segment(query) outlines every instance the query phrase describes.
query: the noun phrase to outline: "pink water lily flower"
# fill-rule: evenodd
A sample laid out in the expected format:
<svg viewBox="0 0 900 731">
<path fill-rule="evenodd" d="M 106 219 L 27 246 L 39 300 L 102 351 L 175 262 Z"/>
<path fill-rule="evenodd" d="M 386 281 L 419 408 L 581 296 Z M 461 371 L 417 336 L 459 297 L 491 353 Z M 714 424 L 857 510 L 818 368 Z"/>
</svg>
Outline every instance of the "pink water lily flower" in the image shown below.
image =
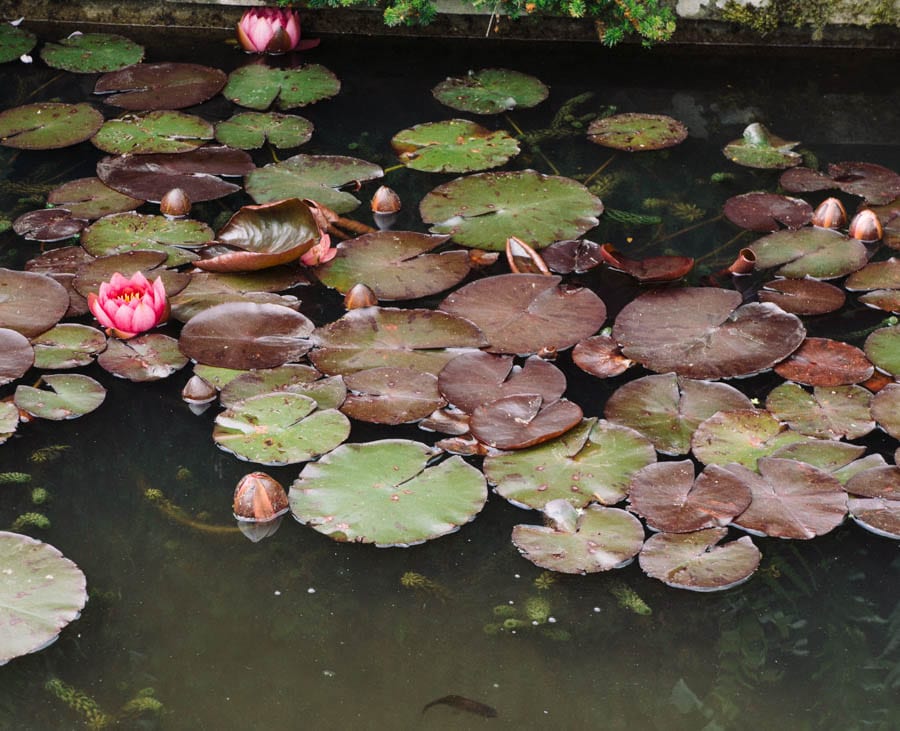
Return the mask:
<svg viewBox="0 0 900 731">
<path fill-rule="evenodd" d="M 107 329 L 108 333 L 122 339 L 127 339 L 149 330 L 167 320 L 169 313 L 169 306 L 162 280 L 158 277 L 151 284 L 141 272 L 136 272 L 130 279 L 115 271 L 109 282 L 101 283 L 98 294 L 88 293 L 89 309 L 99 322 Z"/>
<path fill-rule="evenodd" d="M 296 11 L 285 8 L 251 8 L 246 11 L 237 25 L 237 34 L 240 45 L 246 52 L 277 54 L 283 53 L 296 49 L 304 50 L 318 45 L 319 40 L 301 41 L 301 32 L 299 16 Z"/>
</svg>

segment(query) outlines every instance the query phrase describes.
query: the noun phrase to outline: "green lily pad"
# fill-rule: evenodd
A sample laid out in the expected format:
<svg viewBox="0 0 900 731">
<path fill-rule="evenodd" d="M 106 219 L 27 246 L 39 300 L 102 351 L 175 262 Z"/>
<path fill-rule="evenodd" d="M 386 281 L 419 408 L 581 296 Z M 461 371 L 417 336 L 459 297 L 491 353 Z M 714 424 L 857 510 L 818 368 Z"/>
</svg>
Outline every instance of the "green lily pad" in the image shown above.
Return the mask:
<svg viewBox="0 0 900 731">
<path fill-rule="evenodd" d="M 41 383 L 49 386 L 51 390 L 21 385 L 17 387 L 14 398 L 17 406 L 38 418 L 59 421 L 80 417 L 97 409 L 105 399 L 106 389 L 94 379 L 80 374 L 48 374 L 41 377 Z"/>
<path fill-rule="evenodd" d="M 52 190 L 48 195 L 48 203 L 68 210 L 76 219 L 95 220 L 114 213 L 121 213 L 134 210 L 145 202 L 140 199 L 136 199 L 118 192 L 106 186 L 99 178 L 89 177 L 69 181 Z"/>
<path fill-rule="evenodd" d="M 69 306 L 69 294 L 65 287 L 47 275 L 0 268 L 0 327 L 14 330 L 29 338 L 35 337 L 55 326 L 65 314 Z"/>
<path fill-rule="evenodd" d="M 340 319 L 317 329 L 312 338 L 315 348 L 308 357 L 322 373 L 344 375 L 362 370 L 384 366 L 407 367 L 436 375 L 447 363 L 466 349 L 480 348 L 488 344 L 479 328 L 468 320 L 438 311 L 419 309 L 404 310 L 391 308 L 369 307 L 350 311 Z"/>
<path fill-rule="evenodd" d="M 579 510 L 564 500 L 558 500 L 547 506 L 551 522 L 550 526 L 517 525 L 513 528 L 512 541 L 522 555 L 534 564 L 547 570 L 571 574 L 588 574 L 620 568 L 631 563 L 642 547 L 644 540 L 644 530 L 639 520 L 624 510 L 593 505 Z"/>
<path fill-rule="evenodd" d="M 867 357 L 877 369 L 894 377 L 900 376 L 900 326 L 878 328 L 868 336 L 864 344 L 864 351 Z"/>
<path fill-rule="evenodd" d="M 77 144 L 91 138 L 103 124 L 103 115 L 87 103 L 71 104 L 52 102 L 43 102 L 16 107 L 0 112 L 0 144 L 18 149 L 41 150 L 62 148 Z"/>
<path fill-rule="evenodd" d="M 332 409 L 318 410 L 315 399 L 295 393 L 282 392 L 265 394 L 249 398 L 236 404 L 216 417 L 213 438 L 217 446 L 241 459 L 266 465 L 282 465 L 307 461 L 329 452 L 346 440 L 350 433 L 350 422 L 341 412 Z"/>
<path fill-rule="evenodd" d="M 432 190 L 421 201 L 420 214 L 432 233 L 449 234 L 459 244 L 494 251 L 504 251 L 508 237 L 516 236 L 535 248 L 542 248 L 556 241 L 577 238 L 598 224 L 598 217 L 603 211 L 603 203 L 581 184 L 568 178 L 544 175 L 532 170 L 511 172 L 481 173 L 455 179 Z"/>
<path fill-rule="evenodd" d="M 193 370 L 193 374 L 199 377 L 221 391 L 225 386 L 233 380 L 248 372 L 245 370 L 204 365 L 199 363 L 194 365 Z"/>
<path fill-rule="evenodd" d="M 688 137 L 688 130 L 681 122 L 665 115 L 638 113 L 624 113 L 596 119 L 591 122 L 587 131 L 588 139 L 596 144 L 627 152 L 657 150 L 675 146 Z"/>
<path fill-rule="evenodd" d="M 175 267 L 195 261 L 198 255 L 185 249 L 200 246 L 210 241 L 214 235 L 212 229 L 203 222 L 188 219 L 172 220 L 163 216 L 138 214 L 128 212 L 105 217 L 95 222 L 82 233 L 81 243 L 85 250 L 94 256 L 101 257 L 135 251 L 151 251 L 166 254 L 165 267 Z"/>
<path fill-rule="evenodd" d="M 423 444 L 406 440 L 392 439 L 359 444 L 344 444 L 317 462 L 306 465 L 288 493 L 292 512 L 296 519 L 337 541 L 371 543 L 380 546 L 406 547 L 454 532 L 463 524 L 472 520 L 486 503 L 487 491 L 483 475 L 459 457 L 452 457 L 429 467 L 435 453 L 433 449 Z"/>
<path fill-rule="evenodd" d="M 883 465 L 885 460 L 879 455 L 870 455 L 863 457 L 866 451 L 864 446 L 828 439 L 811 439 L 806 441 L 789 444 L 776 450 L 771 456 L 779 458 L 790 459 L 809 464 L 832 474 L 842 483 L 848 481 L 856 472 L 876 465 L 871 462 L 872 457 L 878 460 L 878 465 Z"/>
<path fill-rule="evenodd" d="M 800 142 L 788 142 L 773 134 L 763 125 L 759 123 L 752 123 L 744 130 L 742 138 L 730 142 L 723 150 L 724 155 L 737 164 L 748 167 L 764 169 L 784 169 L 799 165 L 802 161 L 802 156 L 792 150 Z"/>
<path fill-rule="evenodd" d="M 226 85 L 222 92 L 224 96 L 240 106 L 258 110 L 268 109 L 277 98 L 280 109 L 289 109 L 305 106 L 335 96 L 340 90 L 340 82 L 334 74 L 322 65 L 310 64 L 292 69 L 277 69 L 262 65 L 253 64 L 237 69 L 230 74 Z"/>
<path fill-rule="evenodd" d="M 408 168 L 426 172 L 459 173 L 479 171 L 501 166 L 519 153 L 519 143 L 503 130 L 492 131 L 468 120 L 455 119 L 439 122 L 423 123 L 397 133 L 391 140 L 391 146 L 400 159 Z"/>
<path fill-rule="evenodd" d="M 656 460 L 656 453 L 649 441 L 636 431 L 591 417 L 561 436 L 537 446 L 522 450 L 487 456 L 484 461 L 484 472 L 490 482 L 496 486 L 496 492 L 514 505 L 527 508 L 542 509 L 550 500 L 566 499 L 576 507 L 583 507 L 595 501 L 609 506 L 625 499 L 630 479 L 637 470 Z"/>
<path fill-rule="evenodd" d="M 871 415 L 883 430 L 896 439 L 900 439 L 900 384 L 890 383 L 878 392 L 874 397 L 871 404 Z"/>
<path fill-rule="evenodd" d="M 868 253 L 865 245 L 834 230 L 815 227 L 806 227 L 801 229 L 777 231 L 759 239 L 749 247 L 756 257 L 756 270 L 778 267 L 776 274 L 781 277 L 798 278 L 831 279 L 847 275 L 862 268 L 868 260 Z"/>
<path fill-rule="evenodd" d="M 428 253 L 448 240 L 448 236 L 435 236 L 412 232 L 382 231 L 363 235 L 342 243 L 334 259 L 316 268 L 316 276 L 324 284 L 345 294 L 357 284 L 362 283 L 369 287 L 379 301 L 416 299 L 439 293 L 460 283 L 469 274 L 471 263 L 467 252 L 459 250 L 433 254 Z"/>
<path fill-rule="evenodd" d="M 749 398 L 728 384 L 682 378 L 671 373 L 643 377 L 622 385 L 607 400 L 604 413 L 610 422 L 635 429 L 648 438 L 659 452 L 670 455 L 683 455 L 690 451 L 691 436 L 699 424 L 717 412 L 753 408 Z"/>
<path fill-rule="evenodd" d="M 17 430 L 20 419 L 19 410 L 13 402 L 3 400 L 0 404 L 0 444 L 5 443 Z M 2 370 L 0 370 L 0 381 L 2 381 Z M 0 334 L 0 340 L 2 340 L 2 334 Z M 0 364 L 0 368 L 4 367 Z"/>
<path fill-rule="evenodd" d="M 716 546 L 727 534 L 727 528 L 715 527 L 686 534 L 658 533 L 647 540 L 639 556 L 640 566 L 646 574 L 663 582 L 672 587 L 701 592 L 718 591 L 728 589 L 747 581 L 757 569 L 761 559 L 760 551 L 747 536 Z"/>
<path fill-rule="evenodd" d="M 30 52 L 36 44 L 36 38 L 34 34 L 27 30 L 8 22 L 0 22 L 0 64 L 12 61 Z"/>
<path fill-rule="evenodd" d="M 275 147 L 280 149 L 297 147 L 309 141 L 313 132 L 313 124 L 305 118 L 295 115 L 275 113 L 243 112 L 234 115 L 230 118 L 218 123 L 215 128 L 216 139 L 221 143 L 230 147 L 246 150 L 258 149 L 267 141 Z"/>
<path fill-rule="evenodd" d="M 107 347 L 107 339 L 103 332 L 93 327 L 72 323 L 63 323 L 55 326 L 32 340 L 35 367 L 47 370 L 59 370 L 83 366 L 91 364 L 97 355 Z"/>
<path fill-rule="evenodd" d="M 48 66 L 76 73 L 88 73 L 107 72 L 120 69 L 140 62 L 144 56 L 144 48 L 121 35 L 102 33 L 75 33 L 57 43 L 46 43 L 41 50 L 41 56 Z"/>
<path fill-rule="evenodd" d="M 25 336 L 14 330 L 6 328 L 0 328 L 0 386 L 16 380 L 25 374 L 33 365 L 35 358 L 35 354 L 33 346 Z"/>
<path fill-rule="evenodd" d="M 870 411 L 872 393 L 859 386 L 816 387 L 811 394 L 797 383 L 783 383 L 771 391 L 766 401 L 766 408 L 775 418 L 788 424 L 791 429 L 805 435 L 831 439 L 857 439 L 871 432 L 876 427 Z"/>
<path fill-rule="evenodd" d="M 43 649 L 52 643 L 66 625 L 78 618 L 87 600 L 86 580 L 82 571 L 56 548 L 28 536 L 9 532 L 0 532 L 0 629 L 0 666 L 14 658 Z"/>
<path fill-rule="evenodd" d="M 134 111 L 166 110 L 179 109 L 199 104 L 215 96 L 226 83 L 226 75 L 221 70 L 196 64 L 163 62 L 159 63 L 140 63 L 103 75 L 94 86 L 94 94 L 108 94 L 105 100 L 106 104 Z"/>
<path fill-rule="evenodd" d="M 105 370 L 119 377 L 135 382 L 147 382 L 165 379 L 188 364 L 188 359 L 180 352 L 177 339 L 158 333 L 139 335 L 126 341 L 110 339 L 108 347 L 98 358 L 98 364 Z"/>
<path fill-rule="evenodd" d="M 248 398 L 267 393 L 285 392 L 297 393 L 315 399 L 320 410 L 340 408 L 346 396 L 347 390 L 340 376 L 322 378 L 320 373 L 310 366 L 298 364 L 288 364 L 275 368 L 254 370 L 242 373 L 221 386 L 220 402 L 223 407 L 230 407 Z"/>
<path fill-rule="evenodd" d="M 517 107 L 526 108 L 535 106 L 548 97 L 549 90 L 539 79 L 523 73 L 500 68 L 490 68 L 472 72 L 462 78 L 448 78 L 432 89 L 433 96 L 443 104 L 457 110 L 479 114 L 497 114 L 509 111 Z"/>
<path fill-rule="evenodd" d="M 311 199 L 341 215 L 353 210 L 361 203 L 356 197 L 340 188 L 351 183 L 358 183 L 382 177 L 383 171 L 380 166 L 359 159 L 345 156 L 305 155 L 301 154 L 252 171 L 245 180 L 245 191 L 258 203 L 272 202 L 289 198 Z"/>
<path fill-rule="evenodd" d="M 768 456 L 785 445 L 806 440 L 805 436 L 788 428 L 767 411 L 750 409 L 719 412 L 702 422 L 695 431 L 692 438 L 692 450 L 695 457 L 704 464 L 717 464 L 722 465 L 734 462 L 754 469 L 759 458 Z"/>
<path fill-rule="evenodd" d="M 351 418 L 372 423 L 395 425 L 420 421 L 447 403 L 437 389 L 437 376 L 410 368 L 380 367 L 356 372 L 345 376 L 343 380 L 349 392 L 340 410 Z"/>
<path fill-rule="evenodd" d="M 107 120 L 92 139 L 93 145 L 106 152 L 116 154 L 177 153 L 195 149 L 214 137 L 213 125 L 198 116 L 170 110 L 149 112 L 144 114 L 128 114 L 118 118 Z"/>
</svg>

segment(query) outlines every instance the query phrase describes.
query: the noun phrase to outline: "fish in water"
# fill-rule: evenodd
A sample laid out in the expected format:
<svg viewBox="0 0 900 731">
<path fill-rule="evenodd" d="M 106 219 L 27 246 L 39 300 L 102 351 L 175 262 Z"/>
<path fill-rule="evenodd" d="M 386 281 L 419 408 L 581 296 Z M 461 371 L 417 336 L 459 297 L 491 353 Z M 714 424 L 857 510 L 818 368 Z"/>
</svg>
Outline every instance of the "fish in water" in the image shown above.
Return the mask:
<svg viewBox="0 0 900 731">
<path fill-rule="evenodd" d="M 456 709 L 466 711 L 487 718 L 493 718 L 498 716 L 497 710 L 489 705 L 458 695 L 451 694 L 437 699 L 430 702 L 425 705 L 422 710 L 423 715 L 430 707 L 437 705 L 446 705 Z"/>
</svg>

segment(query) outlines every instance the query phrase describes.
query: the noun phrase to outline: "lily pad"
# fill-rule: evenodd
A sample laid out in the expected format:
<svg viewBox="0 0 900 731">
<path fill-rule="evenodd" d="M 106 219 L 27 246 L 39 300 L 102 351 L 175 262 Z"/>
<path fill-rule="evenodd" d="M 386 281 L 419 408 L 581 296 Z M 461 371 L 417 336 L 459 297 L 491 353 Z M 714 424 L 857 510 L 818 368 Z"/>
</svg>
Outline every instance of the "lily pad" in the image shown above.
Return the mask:
<svg viewBox="0 0 900 731">
<path fill-rule="evenodd" d="M 28 536 L 9 532 L 0 532 L 0 628 L 0 666 L 14 658 L 43 649 L 54 641 L 65 626 L 79 617 L 87 600 L 86 581 L 83 572 L 56 548 Z"/>
<path fill-rule="evenodd" d="M 350 184 L 355 184 L 382 177 L 383 171 L 380 166 L 356 158 L 343 156 L 307 155 L 301 154 L 253 171 L 245 179 L 246 192 L 258 203 L 270 202 L 294 197 L 313 200 L 339 214 L 354 210 L 361 203 L 356 197 L 340 188 Z"/>
<path fill-rule="evenodd" d="M 637 470 L 656 460 L 656 454 L 650 442 L 636 431 L 590 417 L 560 437 L 527 449 L 487 456 L 484 461 L 484 472 L 490 482 L 496 486 L 496 492 L 516 506 L 541 509 L 551 500 L 564 498 L 578 508 L 593 502 L 612 505 L 626 498 L 629 481 Z"/>
<path fill-rule="evenodd" d="M 779 182 L 782 187 L 790 192 L 808 192 L 836 188 L 850 194 L 861 196 L 869 203 L 876 205 L 888 204 L 900 196 L 900 176 L 894 171 L 878 164 L 863 162 L 842 162 L 828 165 L 827 174 L 806 168 L 795 168 L 782 174 Z"/>
<path fill-rule="evenodd" d="M 68 210 L 74 218 L 89 220 L 95 220 L 110 214 L 132 211 L 142 205 L 144 201 L 120 193 L 105 185 L 99 178 L 89 177 L 69 181 L 52 190 L 48 195 L 48 203 Z"/>
<path fill-rule="evenodd" d="M 484 444 L 496 449 L 510 450 L 523 449 L 544 443 L 568 431 L 581 423 L 583 412 L 578 405 L 565 399 L 561 399 L 545 402 L 539 394 L 521 394 L 503 397 L 483 404 L 473 410 L 470 421 L 471 434 Z"/>
<path fill-rule="evenodd" d="M 551 244 L 542 251 L 541 255 L 550 270 L 558 274 L 583 273 L 595 268 L 603 262 L 600 244 L 584 239 L 572 239 L 574 240 L 559 241 Z"/>
<path fill-rule="evenodd" d="M 81 244 L 87 252 L 97 257 L 101 257 L 135 251 L 151 251 L 166 254 L 165 267 L 176 267 L 197 260 L 197 254 L 185 250 L 205 244 L 213 237 L 213 231 L 204 223 L 191 219 L 171 220 L 163 216 L 141 214 L 128 212 L 107 216 L 93 223 L 82 233 Z"/>
<path fill-rule="evenodd" d="M 236 404 L 216 417 L 213 438 L 217 446 L 243 460 L 269 465 L 293 464 L 313 459 L 332 450 L 346 440 L 350 433 L 350 422 L 341 412 L 331 409 L 319 410 L 314 399 L 295 393 L 283 392 L 266 394 L 249 398 Z"/>
<path fill-rule="evenodd" d="M 25 336 L 14 330 L 6 328 L 0 328 L 0 385 L 4 385 L 20 378 L 32 367 L 35 357 L 33 346 Z M 0 426 L 0 434 L 5 430 Z"/>
<path fill-rule="evenodd" d="M 96 328 L 74 323 L 63 323 L 55 326 L 32 340 L 35 367 L 47 370 L 59 370 L 83 366 L 91 364 L 99 353 L 107 347 L 107 337 Z"/>
<path fill-rule="evenodd" d="M 181 112 L 168 110 L 149 112 L 145 114 L 128 114 L 118 118 L 107 120 L 92 138 L 93 145 L 106 152 L 116 154 L 177 153 L 195 149 L 214 137 L 213 126 L 202 118 Z"/>
<path fill-rule="evenodd" d="M 432 233 L 449 234 L 459 244 L 494 251 L 505 251 L 507 238 L 515 235 L 537 249 L 559 240 L 576 238 L 598 224 L 598 217 L 603 211 L 603 202 L 580 183 L 568 178 L 544 175 L 532 170 L 510 172 L 480 173 L 455 179 L 430 191 L 420 202 L 420 214 Z"/>
<path fill-rule="evenodd" d="M 240 369 L 270 368 L 298 360 L 311 348 L 310 336 L 314 329 L 313 323 L 303 315 L 284 306 L 246 303 L 224 303 L 204 310 L 188 321 L 181 332 L 180 347 L 183 353 L 196 362 L 214 366 Z"/>
<path fill-rule="evenodd" d="M 900 326 L 878 328 L 866 338 L 864 345 L 864 351 L 867 357 L 877 369 L 894 377 L 900 376 Z"/>
<path fill-rule="evenodd" d="M 21 385 L 16 388 L 14 399 L 17 407 L 26 411 L 34 417 L 57 421 L 77 418 L 93 411 L 99 407 L 105 399 L 106 389 L 94 379 L 80 374 L 48 374 L 41 377 L 41 382 L 52 390 Z"/>
<path fill-rule="evenodd" d="M 639 556 L 639 563 L 644 572 L 672 587 L 701 592 L 718 591 L 731 588 L 747 581 L 757 569 L 762 555 L 748 536 L 717 546 L 726 536 L 727 528 L 715 527 L 686 534 L 660 533 L 650 537 L 646 542 Z"/>
<path fill-rule="evenodd" d="M 440 310 L 472 321 L 481 329 L 490 344 L 488 350 L 495 353 L 520 354 L 536 353 L 543 348 L 562 350 L 597 332 L 606 318 L 606 307 L 602 300 L 589 289 L 575 286 L 561 287 L 561 277 L 536 274 L 509 274 L 483 278 L 467 284 L 444 299 L 439 306 Z"/>
<path fill-rule="evenodd" d="M 362 421 L 380 424 L 403 424 L 421 420 L 446 403 L 438 390 L 437 376 L 410 368 L 391 367 L 387 366 L 359 371 L 345 376 L 343 380 L 349 392 L 340 410 L 349 417 Z"/>
<path fill-rule="evenodd" d="M 872 396 L 870 392 L 859 386 L 816 387 L 811 394 L 796 383 L 784 383 L 772 390 L 766 400 L 766 408 L 775 418 L 788 424 L 791 429 L 805 435 L 831 439 L 856 439 L 866 435 L 876 427 L 870 411 Z"/>
<path fill-rule="evenodd" d="M 649 257 L 642 259 L 634 259 L 627 257 L 616 249 L 610 244 L 605 244 L 600 247 L 600 254 L 604 262 L 614 269 L 624 272 L 643 283 L 665 282 L 678 280 L 686 276 L 693 269 L 694 261 L 692 257 L 668 255 Z"/>
<path fill-rule="evenodd" d="M 92 73 L 113 71 L 140 62 L 144 56 L 144 48 L 121 35 L 102 33 L 75 33 L 57 43 L 46 43 L 41 50 L 41 58 L 51 67 L 77 73 Z"/>
<path fill-rule="evenodd" d="M 802 161 L 802 156 L 792 150 L 800 143 L 786 141 L 770 132 L 765 126 L 759 123 L 753 123 L 744 129 L 742 138 L 730 142 L 723 150 L 724 155 L 737 164 L 748 167 L 763 169 L 784 169 L 799 165 Z"/>
<path fill-rule="evenodd" d="M 831 279 L 847 275 L 863 267 L 868 259 L 868 253 L 864 244 L 854 239 L 849 238 L 834 230 L 815 227 L 807 227 L 802 229 L 778 231 L 759 239 L 749 247 L 756 257 L 756 268 L 760 270 L 778 267 L 776 274 L 782 277 L 796 278 L 811 277 L 817 279 Z"/>
<path fill-rule="evenodd" d="M 391 140 L 391 146 L 399 158 L 408 168 L 426 172 L 458 173 L 479 171 L 501 166 L 519 153 L 519 143 L 503 130 L 492 131 L 468 120 L 455 119 L 439 122 L 423 123 L 397 133 Z"/>
<path fill-rule="evenodd" d="M 855 473 L 876 465 L 871 460 L 876 458 L 878 467 L 885 464 L 882 456 L 873 454 L 863 457 L 866 451 L 864 446 L 828 439 L 812 439 L 805 441 L 792 443 L 778 449 L 770 455 L 773 457 L 791 459 L 809 464 L 832 474 L 842 483 L 850 479 Z"/>
<path fill-rule="evenodd" d="M 290 294 L 280 295 L 271 293 L 269 287 L 282 281 L 285 286 L 274 286 L 275 291 L 289 288 L 298 283 L 276 273 L 285 270 L 277 267 L 258 272 L 234 274 L 194 272 L 190 277 L 190 283 L 180 292 L 170 298 L 171 312 L 173 318 L 182 322 L 186 322 L 204 310 L 216 305 L 232 302 L 279 305 L 299 311 L 300 302 L 295 296 Z M 265 277 L 269 273 L 275 273 L 273 277 Z M 245 277 L 243 282 L 236 277 Z"/>
<path fill-rule="evenodd" d="M 729 411 L 753 408 L 749 398 L 730 385 L 678 377 L 673 373 L 643 377 L 622 385 L 607 399 L 604 414 L 611 422 L 634 429 L 648 438 L 659 452 L 670 455 L 682 455 L 690 452 L 692 435 L 699 424 L 719 411 Z"/>
<path fill-rule="evenodd" d="M 296 519 L 337 541 L 371 543 L 380 546 L 406 547 L 454 532 L 463 524 L 472 520 L 486 503 L 487 493 L 484 476 L 457 456 L 429 466 L 436 453 L 426 445 L 411 441 L 392 439 L 359 444 L 344 444 L 317 462 L 306 465 L 288 493 L 292 512 Z"/>
<path fill-rule="evenodd" d="M 379 301 L 416 299 L 439 293 L 458 284 L 467 276 L 472 266 L 467 252 L 459 250 L 433 254 L 428 253 L 448 240 L 448 236 L 434 236 L 412 232 L 382 231 L 361 236 L 342 243 L 334 259 L 316 268 L 316 276 L 324 284 L 346 295 L 357 283 L 363 283 L 371 289 Z"/>
<path fill-rule="evenodd" d="M 344 374 L 383 366 L 408 367 L 421 371 L 437 374 L 445 364 L 464 351 L 485 346 L 487 342 L 479 328 L 468 320 L 442 312 L 420 309 L 407 310 L 375 307 L 368 307 L 350 311 L 340 319 L 317 329 L 312 339 L 316 348 L 308 357 L 319 370 L 329 375 Z"/>
<path fill-rule="evenodd" d="M 773 303 L 785 311 L 797 315 L 814 315 L 825 314 L 839 310 L 845 304 L 846 296 L 843 290 L 831 284 L 812 279 L 777 279 L 765 283 L 758 293 L 758 301 Z"/>
<path fill-rule="evenodd" d="M 0 22 L 0 64 L 12 61 L 30 52 L 36 44 L 36 38 L 34 34 L 21 27 L 8 22 Z"/>
<path fill-rule="evenodd" d="M 0 112 L 0 144 L 19 149 L 38 150 L 57 149 L 77 144 L 91 138 L 103 124 L 103 115 L 87 103 L 70 104 L 55 102 L 43 102 L 16 107 Z"/>
<path fill-rule="evenodd" d="M 341 85 L 337 77 L 325 67 L 317 64 L 310 64 L 291 69 L 279 69 L 253 63 L 233 71 L 228 77 L 227 83 L 222 91 L 223 95 L 238 105 L 257 110 L 267 110 L 277 99 L 280 109 L 289 109 L 305 106 L 337 95 Z"/>
<path fill-rule="evenodd" d="M 858 525 L 872 533 L 884 537 L 900 540 L 900 500 L 890 500 L 883 498 L 851 498 L 848 502 L 848 509 L 851 517 Z"/>
<path fill-rule="evenodd" d="M 183 289 L 191 279 L 191 275 L 162 268 L 167 259 L 166 252 L 151 250 L 137 250 L 93 259 L 81 265 L 78 269 L 73 284 L 74 289 L 83 297 L 87 297 L 91 292 L 98 293 L 101 284 L 109 280 L 116 271 L 129 278 L 136 272 L 140 271 L 151 281 L 158 277 L 162 278 L 167 297 L 173 296 Z"/>
<path fill-rule="evenodd" d="M 883 430 L 896 439 L 900 439 L 900 384 L 892 383 L 887 385 L 874 396 L 871 405 L 871 412 L 872 416 Z"/>
<path fill-rule="evenodd" d="M 0 404 L 0 444 L 4 443 L 16 432 L 20 419 L 19 410 L 13 402 L 3 400 Z M 2 362 L 2 357 L 0 357 L 0 385 L 5 384 L 3 370 L 5 366 Z M 2 330 L 0 333 L 0 343 L 3 339 Z"/>
<path fill-rule="evenodd" d="M 788 428 L 767 411 L 750 409 L 718 412 L 701 423 L 692 435 L 692 450 L 695 457 L 703 463 L 724 465 L 733 462 L 754 470 L 759 459 L 768 456 L 785 445 L 806 440 L 805 436 Z"/>
<path fill-rule="evenodd" d="M 147 382 L 165 379 L 188 364 L 188 359 L 180 352 L 177 339 L 158 333 L 140 335 L 126 341 L 110 339 L 107 349 L 98 356 L 98 364 L 105 370 L 116 376 L 135 382 Z"/>
<path fill-rule="evenodd" d="M 244 112 L 233 115 L 230 119 L 219 122 L 215 128 L 216 139 L 221 143 L 230 147 L 244 150 L 259 149 L 267 141 L 275 147 L 280 149 L 297 147 L 309 141 L 313 132 L 313 124 L 305 118 L 295 115 L 275 113 Z"/>
<path fill-rule="evenodd" d="M 596 144 L 627 152 L 658 150 L 674 146 L 684 141 L 688 135 L 688 130 L 681 122 L 665 115 L 638 113 L 623 113 L 595 119 L 590 124 L 587 131 L 588 139 Z"/>
<path fill-rule="evenodd" d="M 813 207 L 805 200 L 764 192 L 751 192 L 729 198 L 724 204 L 723 213 L 731 221 L 742 228 L 760 232 L 773 232 L 783 228 L 796 229 L 806 225 L 812 220 Z"/>
<path fill-rule="evenodd" d="M 635 363 L 622 354 L 618 344 L 608 335 L 596 335 L 579 341 L 572 350 L 572 359 L 575 365 L 584 371 L 599 378 L 610 378 L 620 375 L 630 368 Z"/>
<path fill-rule="evenodd" d="M 775 372 L 783 378 L 805 384 L 816 386 L 837 386 L 861 383 L 873 375 L 874 367 L 862 350 L 844 342 L 822 338 L 813 338 L 807 337 L 796 351 L 774 368 Z"/>
<path fill-rule="evenodd" d="M 104 103 L 132 111 L 171 110 L 185 108 L 199 104 L 215 96 L 225 86 L 226 76 L 221 70 L 196 64 L 163 62 L 136 64 L 101 76 L 94 88 L 94 94 L 108 94 Z"/>
<path fill-rule="evenodd" d="M 74 217 L 70 211 L 64 208 L 50 208 L 35 210 L 24 214 L 15 219 L 13 223 L 13 230 L 27 240 L 35 240 L 43 242 L 54 242 L 64 240 L 80 234 L 86 225 L 87 221 Z"/>
<path fill-rule="evenodd" d="M 696 379 L 715 379 L 750 375 L 768 369 L 794 351 L 806 336 L 801 320 L 772 304 L 754 303 L 743 305 L 741 293 L 735 291 L 715 288 L 683 288 L 646 293 L 629 303 L 618 315 L 612 332 L 625 356 L 656 372 L 670 372 Z"/>
<path fill-rule="evenodd" d="M 47 275 L 0 268 L 0 328 L 6 328 L 17 331 L 29 339 L 51 329 L 65 314 L 69 306 L 69 295 L 65 287 Z"/>
<path fill-rule="evenodd" d="M 549 506 L 553 514 L 563 513 L 559 519 L 551 521 L 551 526 L 517 525 L 513 528 L 512 541 L 522 555 L 537 566 L 552 571 L 571 574 L 586 574 L 620 568 L 631 563 L 642 547 L 644 540 L 644 530 L 639 521 L 624 510 L 591 505 L 579 510 L 565 501 L 558 501 L 559 505 Z"/>
<path fill-rule="evenodd" d="M 539 79 L 523 73 L 501 68 L 487 68 L 476 72 L 470 71 L 465 78 L 448 78 L 432 89 L 432 94 L 439 102 L 456 110 L 481 114 L 497 114 L 509 111 L 517 107 L 526 108 L 535 106 L 548 97 L 549 90 Z"/>
<path fill-rule="evenodd" d="M 254 370 L 242 373 L 221 386 L 220 402 L 223 407 L 230 407 L 253 396 L 284 391 L 300 394 L 315 399 L 320 410 L 339 408 L 344 401 L 347 393 L 343 380 L 340 376 L 322 378 L 320 373 L 310 366 L 298 364 L 287 364 L 276 368 Z"/>
</svg>

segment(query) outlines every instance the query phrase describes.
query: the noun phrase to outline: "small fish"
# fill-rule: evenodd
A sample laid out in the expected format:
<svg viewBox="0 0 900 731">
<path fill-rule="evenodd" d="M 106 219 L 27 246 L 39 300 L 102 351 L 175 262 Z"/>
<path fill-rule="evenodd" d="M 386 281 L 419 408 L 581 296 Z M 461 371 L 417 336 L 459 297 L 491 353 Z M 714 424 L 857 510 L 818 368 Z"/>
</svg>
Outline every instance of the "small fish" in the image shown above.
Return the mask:
<svg viewBox="0 0 900 731">
<path fill-rule="evenodd" d="M 458 695 L 451 694 L 432 701 L 425 705 L 422 710 L 423 715 L 430 707 L 437 705 L 446 705 L 456 709 L 466 711 L 487 718 L 493 718 L 498 716 L 497 710 L 489 705 Z"/>
</svg>

